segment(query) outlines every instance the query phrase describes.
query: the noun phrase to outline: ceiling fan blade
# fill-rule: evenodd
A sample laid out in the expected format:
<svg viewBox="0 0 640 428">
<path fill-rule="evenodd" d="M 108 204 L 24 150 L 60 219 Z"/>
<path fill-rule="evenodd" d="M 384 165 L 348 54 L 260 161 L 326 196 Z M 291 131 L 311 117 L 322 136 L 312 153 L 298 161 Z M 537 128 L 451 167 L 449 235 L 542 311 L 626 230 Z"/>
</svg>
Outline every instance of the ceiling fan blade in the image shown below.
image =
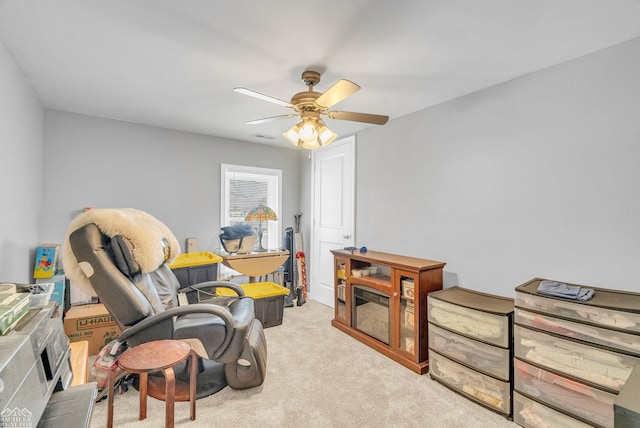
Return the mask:
<svg viewBox="0 0 640 428">
<path fill-rule="evenodd" d="M 297 114 L 285 114 L 287 115 L 282 115 L 271 117 L 254 120 L 245 122 L 247 124 L 248 124 L 252 125 L 265 123 L 273 121 L 287 118 L 296 117 L 299 115 Z"/>
<path fill-rule="evenodd" d="M 291 103 L 266 95 L 260 93 L 252 90 L 241 87 L 237 87 L 233 89 L 236 92 L 256 98 L 276 104 L 286 107 L 293 108 L 293 106 Z"/>
<path fill-rule="evenodd" d="M 332 111 L 327 113 L 327 116 L 332 119 L 353 121 L 360 122 L 382 125 L 386 124 L 389 118 L 388 116 L 362 113 L 353 112 L 337 111 Z"/>
<path fill-rule="evenodd" d="M 327 109 L 338 103 L 351 95 L 360 89 L 360 86 L 350 81 L 343 79 L 341 79 L 319 97 L 315 101 L 318 105 Z"/>
</svg>

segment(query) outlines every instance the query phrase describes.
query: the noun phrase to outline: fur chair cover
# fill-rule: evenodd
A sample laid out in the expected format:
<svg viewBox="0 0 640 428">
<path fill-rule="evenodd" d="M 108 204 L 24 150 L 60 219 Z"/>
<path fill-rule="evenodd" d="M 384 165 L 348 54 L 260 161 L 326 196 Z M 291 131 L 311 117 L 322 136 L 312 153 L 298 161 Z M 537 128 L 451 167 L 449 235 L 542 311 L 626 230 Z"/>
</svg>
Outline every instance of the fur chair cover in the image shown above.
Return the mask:
<svg viewBox="0 0 640 428">
<path fill-rule="evenodd" d="M 133 247 L 133 256 L 143 272 L 151 272 L 155 270 L 165 262 L 165 256 L 161 242 L 164 237 L 169 243 L 169 258 L 165 263 L 171 263 L 181 252 L 177 239 L 165 224 L 146 212 L 131 208 L 96 208 L 84 212 L 78 215 L 69 225 L 62 250 L 62 261 L 65 274 L 74 285 L 90 295 L 96 295 L 89 280 L 79 265 L 69 245 L 69 237 L 71 233 L 81 227 L 94 222 L 102 232 L 109 237 L 121 235 L 129 239 Z"/>
</svg>

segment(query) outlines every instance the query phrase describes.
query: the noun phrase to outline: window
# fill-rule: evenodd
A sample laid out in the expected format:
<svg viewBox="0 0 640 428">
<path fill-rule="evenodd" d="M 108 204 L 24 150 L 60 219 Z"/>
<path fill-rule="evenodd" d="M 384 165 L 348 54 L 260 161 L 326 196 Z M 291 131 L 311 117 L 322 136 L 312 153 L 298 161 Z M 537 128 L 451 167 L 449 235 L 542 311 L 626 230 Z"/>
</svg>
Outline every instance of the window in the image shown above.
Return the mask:
<svg viewBox="0 0 640 428">
<path fill-rule="evenodd" d="M 250 210 L 262 204 L 271 208 L 278 217 L 278 221 L 268 221 L 262 223 L 263 234 L 262 247 L 269 249 L 277 249 L 281 247 L 281 188 L 282 170 L 236 165 L 222 164 L 221 172 L 222 200 L 221 227 L 245 223 L 251 223 L 257 233 L 258 222 L 245 222 L 245 217 Z"/>
</svg>

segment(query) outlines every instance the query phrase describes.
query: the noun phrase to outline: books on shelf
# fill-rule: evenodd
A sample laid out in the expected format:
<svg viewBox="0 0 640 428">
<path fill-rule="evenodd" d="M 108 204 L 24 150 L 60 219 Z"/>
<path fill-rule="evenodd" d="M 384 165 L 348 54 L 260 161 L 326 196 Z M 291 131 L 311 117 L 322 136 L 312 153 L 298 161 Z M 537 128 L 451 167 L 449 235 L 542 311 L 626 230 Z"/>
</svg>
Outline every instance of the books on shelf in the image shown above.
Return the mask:
<svg viewBox="0 0 640 428">
<path fill-rule="evenodd" d="M 34 270 L 34 278 L 52 278 L 57 269 L 58 257 L 60 246 L 59 244 L 42 244 L 44 245 L 37 247 Z"/>
</svg>

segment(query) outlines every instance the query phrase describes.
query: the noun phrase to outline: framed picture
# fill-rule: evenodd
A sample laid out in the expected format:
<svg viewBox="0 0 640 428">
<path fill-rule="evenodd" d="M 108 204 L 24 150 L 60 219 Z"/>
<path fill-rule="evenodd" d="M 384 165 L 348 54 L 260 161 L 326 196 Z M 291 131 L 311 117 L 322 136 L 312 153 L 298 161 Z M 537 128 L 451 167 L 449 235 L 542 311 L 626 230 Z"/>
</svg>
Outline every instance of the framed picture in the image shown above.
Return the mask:
<svg viewBox="0 0 640 428">
<path fill-rule="evenodd" d="M 34 278 L 52 278 L 57 269 L 58 256 L 60 245 L 56 244 L 45 244 L 38 247 L 36 251 L 36 254 L 34 270 Z"/>
</svg>

